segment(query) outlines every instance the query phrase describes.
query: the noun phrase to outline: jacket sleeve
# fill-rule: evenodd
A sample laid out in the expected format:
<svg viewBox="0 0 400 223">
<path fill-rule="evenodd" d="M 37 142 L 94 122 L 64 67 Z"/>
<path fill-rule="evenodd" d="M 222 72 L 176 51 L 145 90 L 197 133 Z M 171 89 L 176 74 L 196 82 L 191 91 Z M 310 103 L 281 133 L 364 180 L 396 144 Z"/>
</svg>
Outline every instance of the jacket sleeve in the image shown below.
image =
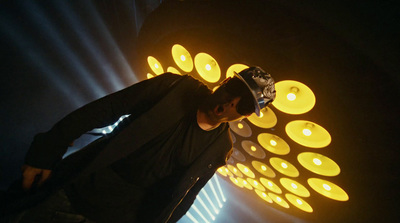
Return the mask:
<svg viewBox="0 0 400 223">
<path fill-rule="evenodd" d="M 184 215 L 185 215 L 192 205 L 193 204 L 196 197 L 203 187 L 204 187 L 214 174 L 214 172 L 211 172 L 207 174 L 209 175 L 203 177 L 198 180 L 195 184 L 189 191 L 178 206 L 177 206 L 168 222 L 177 222 Z"/>
<path fill-rule="evenodd" d="M 123 115 L 129 114 L 134 118 L 146 111 L 166 94 L 169 88 L 175 81 L 180 79 L 182 76 L 167 73 L 151 79 L 140 82 L 124 89 L 94 101 L 74 111 L 66 116 L 58 122 L 47 132 L 37 134 L 34 139 L 28 151 L 25 159 L 25 163 L 38 168 L 47 169 L 51 169 L 61 160 L 69 145 L 83 134 L 95 128 L 101 128 L 113 124 Z"/>
</svg>

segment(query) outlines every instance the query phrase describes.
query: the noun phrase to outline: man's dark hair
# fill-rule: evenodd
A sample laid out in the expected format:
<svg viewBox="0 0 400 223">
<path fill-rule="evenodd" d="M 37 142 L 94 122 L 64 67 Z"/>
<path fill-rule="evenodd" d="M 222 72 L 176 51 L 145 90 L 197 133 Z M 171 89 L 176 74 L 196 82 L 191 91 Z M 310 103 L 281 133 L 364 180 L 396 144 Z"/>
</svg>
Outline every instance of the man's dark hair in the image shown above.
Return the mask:
<svg viewBox="0 0 400 223">
<path fill-rule="evenodd" d="M 237 106 L 237 110 L 239 114 L 245 115 L 249 115 L 255 111 L 254 103 L 254 99 L 250 91 L 246 85 L 238 78 L 234 77 L 234 78 L 227 79 L 221 83 L 217 90 L 206 99 L 200 109 L 207 111 L 214 109 L 216 106 L 225 104 L 231 102 L 234 98 L 239 97 L 241 98 Z"/>
</svg>

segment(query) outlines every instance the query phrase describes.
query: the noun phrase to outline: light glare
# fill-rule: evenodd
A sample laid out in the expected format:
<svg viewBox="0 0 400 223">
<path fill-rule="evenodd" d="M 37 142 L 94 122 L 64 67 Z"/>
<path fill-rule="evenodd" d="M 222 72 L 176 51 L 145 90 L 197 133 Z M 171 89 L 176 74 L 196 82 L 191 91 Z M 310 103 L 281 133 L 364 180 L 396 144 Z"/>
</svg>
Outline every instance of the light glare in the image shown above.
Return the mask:
<svg viewBox="0 0 400 223">
<path fill-rule="evenodd" d="M 325 184 L 323 184 L 324 189 L 328 191 L 332 190 L 331 189 L 331 187 L 329 185 Z"/>
<path fill-rule="evenodd" d="M 322 161 L 320 159 L 316 158 L 313 159 L 314 164 L 319 165 L 323 164 L 322 163 Z"/>
<path fill-rule="evenodd" d="M 310 136 L 312 134 L 311 130 L 307 129 L 303 129 L 303 131 L 302 131 L 305 136 Z"/>
<path fill-rule="evenodd" d="M 287 95 L 287 99 L 290 101 L 294 101 L 296 99 L 296 95 L 293 93 L 288 93 Z"/>
</svg>

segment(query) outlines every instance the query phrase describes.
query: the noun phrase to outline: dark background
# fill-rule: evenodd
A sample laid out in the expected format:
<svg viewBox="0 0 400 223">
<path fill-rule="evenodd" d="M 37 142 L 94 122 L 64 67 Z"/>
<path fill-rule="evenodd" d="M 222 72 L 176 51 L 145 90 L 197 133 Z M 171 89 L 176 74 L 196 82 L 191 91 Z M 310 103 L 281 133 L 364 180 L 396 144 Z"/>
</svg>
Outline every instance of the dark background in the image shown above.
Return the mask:
<svg viewBox="0 0 400 223">
<path fill-rule="evenodd" d="M 279 135 L 284 135 L 284 124 L 294 119 L 304 119 L 316 121 L 330 131 L 333 141 L 322 153 L 334 159 L 341 166 L 341 174 L 333 179 L 349 193 L 350 201 L 338 202 L 315 195 L 309 199 L 315 209 L 313 214 L 306 214 L 292 209 L 284 210 L 276 206 L 266 205 L 255 198 L 225 182 L 226 189 L 233 199 L 240 199 L 244 203 L 230 202 L 224 211 L 233 222 L 285 222 L 307 221 L 312 222 L 392 222 L 399 219 L 399 145 L 398 141 L 399 87 L 399 8 L 395 1 L 367 1 L 359 2 L 333 1 L 186 1 L 143 1 L 113 0 L 103 1 L 0 1 L 1 60 L 0 105 L 1 116 L 0 149 L 0 173 L 1 189 L 5 189 L 14 180 L 18 178 L 25 154 L 34 135 L 39 132 L 48 130 L 55 122 L 70 112 L 90 101 L 144 79 L 149 70 L 145 61 L 147 55 L 153 55 L 170 64 L 169 51 L 172 44 L 179 42 L 191 52 L 206 51 L 215 57 L 224 71 L 233 63 L 242 63 L 261 66 L 273 75 L 277 81 L 291 79 L 306 83 L 318 98 L 314 110 L 297 118 L 278 112 L 278 124 L 273 131 Z M 89 137 L 85 136 L 75 144 L 75 148 L 87 143 Z M 293 144 L 292 151 L 308 151 Z M 292 153 L 287 159 L 296 160 Z M 305 174 L 302 179 L 313 176 Z"/>
</svg>

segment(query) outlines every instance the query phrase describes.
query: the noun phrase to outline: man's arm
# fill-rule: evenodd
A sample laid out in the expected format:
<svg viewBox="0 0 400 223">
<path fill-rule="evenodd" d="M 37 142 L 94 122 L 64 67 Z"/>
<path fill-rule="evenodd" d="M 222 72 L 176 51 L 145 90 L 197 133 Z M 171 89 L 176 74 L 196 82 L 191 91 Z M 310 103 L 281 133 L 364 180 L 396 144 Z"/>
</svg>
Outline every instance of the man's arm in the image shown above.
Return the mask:
<svg viewBox="0 0 400 223">
<path fill-rule="evenodd" d="M 92 102 L 72 112 L 58 122 L 47 132 L 36 135 L 26 156 L 23 170 L 23 184 L 24 188 L 29 189 L 34 182 L 41 184 L 48 179 L 51 173 L 51 169 L 61 160 L 69 145 L 72 142 L 83 134 L 95 128 L 99 128 L 113 124 L 123 115 L 129 114 L 134 117 L 139 115 L 148 109 L 162 97 L 169 88 L 170 84 L 180 78 L 180 76 L 171 74 L 164 74 L 149 80 L 146 80 Z"/>
</svg>

